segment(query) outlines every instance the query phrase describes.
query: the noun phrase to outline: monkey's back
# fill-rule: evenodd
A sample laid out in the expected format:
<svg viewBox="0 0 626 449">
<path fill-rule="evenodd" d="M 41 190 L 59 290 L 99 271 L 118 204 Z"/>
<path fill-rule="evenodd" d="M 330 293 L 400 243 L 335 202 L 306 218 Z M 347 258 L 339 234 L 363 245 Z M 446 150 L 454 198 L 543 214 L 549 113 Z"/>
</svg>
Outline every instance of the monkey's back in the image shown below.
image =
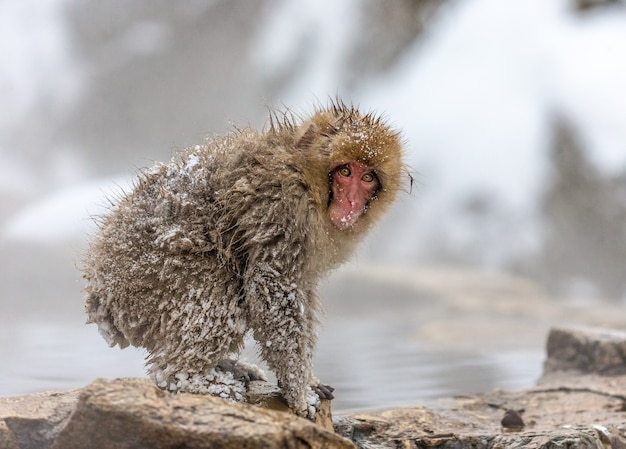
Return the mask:
<svg viewBox="0 0 626 449">
<path fill-rule="evenodd" d="M 133 189 L 119 200 L 108 215 L 102 218 L 100 228 L 87 253 L 85 269 L 88 321 L 97 323 L 100 331 L 109 344 L 124 347 L 129 344 L 167 353 L 173 358 L 185 356 L 186 348 L 208 345 L 217 340 L 228 342 L 228 334 L 245 328 L 245 313 L 242 309 L 242 280 L 249 251 L 260 251 L 264 243 L 287 233 L 289 249 L 295 255 L 307 250 L 306 223 L 312 219 L 306 198 L 307 192 L 285 146 L 277 137 L 246 130 L 228 137 L 215 139 L 185 151 L 167 164 L 159 164 L 142 174 Z M 173 332 L 180 338 L 193 340 L 184 343 L 168 337 Z M 302 210 L 285 210 L 294 204 Z M 299 200 L 289 201 L 290 196 Z"/>
</svg>

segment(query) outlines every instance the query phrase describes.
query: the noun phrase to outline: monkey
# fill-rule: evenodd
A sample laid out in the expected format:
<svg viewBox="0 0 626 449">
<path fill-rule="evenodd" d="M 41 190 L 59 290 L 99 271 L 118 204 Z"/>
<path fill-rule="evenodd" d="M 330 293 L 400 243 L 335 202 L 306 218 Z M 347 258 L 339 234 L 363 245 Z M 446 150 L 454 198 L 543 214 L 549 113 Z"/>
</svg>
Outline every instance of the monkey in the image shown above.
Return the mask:
<svg viewBox="0 0 626 449">
<path fill-rule="evenodd" d="M 244 401 L 249 380 L 266 379 L 260 369 L 238 359 L 246 336 L 252 335 L 262 360 L 274 373 L 288 405 L 299 416 L 313 418 L 322 398 L 332 398 L 332 388 L 324 386 L 314 377 L 312 365 L 321 308 L 316 285 L 327 273 L 349 259 L 358 244 L 393 201 L 402 184 L 404 169 L 401 135 L 373 112 L 365 113 L 337 98 L 324 107 L 318 106 L 308 119 L 293 112 L 270 109 L 269 125 L 260 131 L 247 127 L 205 139 L 203 143 L 177 152 L 168 163 L 156 163 L 153 167 L 141 170 L 129 191 L 112 200 L 110 210 L 98 219 L 98 226 L 85 253 L 82 270 L 85 284 L 87 323 L 95 323 L 108 345 L 124 348 L 130 345 L 147 349 L 146 368 L 152 380 L 164 390 L 214 395 L 235 401 Z"/>
</svg>

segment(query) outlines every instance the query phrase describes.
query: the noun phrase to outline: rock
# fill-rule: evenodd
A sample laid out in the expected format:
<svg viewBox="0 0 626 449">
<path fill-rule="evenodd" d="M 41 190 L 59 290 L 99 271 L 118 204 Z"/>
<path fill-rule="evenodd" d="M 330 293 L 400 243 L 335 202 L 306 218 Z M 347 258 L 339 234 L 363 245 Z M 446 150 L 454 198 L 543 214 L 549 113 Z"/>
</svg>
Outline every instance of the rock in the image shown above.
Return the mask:
<svg viewBox="0 0 626 449">
<path fill-rule="evenodd" d="M 8 448 L 31 449 L 47 448 L 51 445 L 59 431 L 64 426 L 73 410 L 79 395 L 78 389 L 66 392 L 48 392 L 0 399 L 0 449 Z"/>
<path fill-rule="evenodd" d="M 7 449 L 19 449 L 18 444 L 13 434 L 4 421 L 0 421 L 0 448 Z"/>
<path fill-rule="evenodd" d="M 622 358 L 626 356 L 626 336 L 623 332 L 589 328 L 553 329 L 548 340 L 548 360 L 544 374 L 537 386 L 518 392 L 493 391 L 488 393 L 450 398 L 430 402 L 427 407 L 404 408 L 353 414 L 336 419 L 335 431 L 356 443 L 359 448 L 375 447 L 379 449 L 408 447 L 467 448 L 508 447 L 513 448 L 532 447 L 536 448 L 561 447 L 609 449 L 626 448 L 626 366 Z M 508 411 L 515 411 L 520 421 L 511 422 Z"/>
<path fill-rule="evenodd" d="M 517 410 L 509 409 L 505 411 L 505 412 L 503 417 L 501 421 L 501 427 L 512 430 L 521 430 L 525 425 L 521 416 Z"/>
<path fill-rule="evenodd" d="M 161 390 L 146 379 L 121 379 L 109 380 L 99 379 L 81 390 L 64 393 L 47 393 L 0 400 L 0 448 L 39 448 L 62 449 L 85 448 L 101 449 L 110 448 L 170 448 L 174 447 L 197 448 L 217 447 L 222 448 L 354 448 L 351 442 L 305 419 L 297 417 L 293 413 L 266 409 L 248 404 L 231 403 L 215 397 L 186 394 L 172 394 Z"/>
<path fill-rule="evenodd" d="M 445 399 L 429 403 L 427 407 L 404 408 L 354 414 L 336 419 L 336 429 L 339 434 L 354 441 L 358 448 L 374 447 L 378 449 L 432 447 L 443 448 L 515 448 L 530 447 L 537 448 L 560 447 L 605 449 L 609 447 L 616 448 L 626 443 L 626 413 L 620 411 L 623 404 L 622 398 L 603 395 L 591 390 L 586 391 L 536 388 L 516 393 L 497 391 L 489 393 Z M 516 428 L 506 428 L 501 423 L 506 410 L 518 410 L 526 426 Z M 608 439 L 613 441 L 612 446 L 605 446 L 603 442 Z"/>
<path fill-rule="evenodd" d="M 288 412 L 290 411 L 288 406 L 282 395 L 281 390 L 276 386 L 263 381 L 251 381 L 247 397 L 248 403 L 255 404 L 267 409 Z M 334 432 L 334 428 L 332 420 L 331 405 L 331 400 L 321 400 L 320 408 L 315 417 L 315 423 L 328 431 Z"/>
<path fill-rule="evenodd" d="M 588 328 L 560 329 L 550 331 L 546 369 L 537 386 L 518 392 L 494 391 L 431 401 L 423 406 L 356 413 L 334 419 L 336 433 L 289 413 L 278 389 L 261 382 L 252 382 L 248 404 L 231 403 L 215 397 L 164 392 L 145 379 L 97 380 L 83 389 L 58 393 L 44 393 L 0 399 L 0 449 L 149 448 L 392 448 L 436 447 L 441 448 L 545 448 L 560 447 L 610 449 L 626 449 L 626 371 L 623 360 L 625 335 L 621 332 Z M 330 402 L 325 400 L 320 419 L 330 426 Z"/>
<path fill-rule="evenodd" d="M 544 376 L 561 371 L 576 371 L 580 373 L 592 373 L 602 375 L 617 375 L 626 374 L 626 332 L 614 330 L 585 327 L 577 327 L 575 328 L 555 328 L 550 331 L 547 343 L 547 359 L 544 365 Z"/>
</svg>

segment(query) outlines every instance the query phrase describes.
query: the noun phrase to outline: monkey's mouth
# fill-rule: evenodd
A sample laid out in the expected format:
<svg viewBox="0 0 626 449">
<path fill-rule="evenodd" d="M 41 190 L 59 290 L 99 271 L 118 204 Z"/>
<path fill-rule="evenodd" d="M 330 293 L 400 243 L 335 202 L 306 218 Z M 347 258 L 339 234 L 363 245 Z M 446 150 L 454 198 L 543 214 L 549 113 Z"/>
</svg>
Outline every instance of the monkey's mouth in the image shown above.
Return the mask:
<svg viewBox="0 0 626 449">
<path fill-rule="evenodd" d="M 333 201 L 328 208 L 329 217 L 334 226 L 341 230 L 345 230 L 353 226 L 358 220 L 367 210 L 367 204 L 363 205 L 338 201 Z"/>
<path fill-rule="evenodd" d="M 367 213 L 370 206 L 371 202 L 377 199 L 377 195 L 375 194 L 363 202 L 348 201 L 340 195 L 336 199 L 330 190 L 327 210 L 331 223 L 340 230 L 343 231 L 354 226 L 361 216 Z"/>
</svg>

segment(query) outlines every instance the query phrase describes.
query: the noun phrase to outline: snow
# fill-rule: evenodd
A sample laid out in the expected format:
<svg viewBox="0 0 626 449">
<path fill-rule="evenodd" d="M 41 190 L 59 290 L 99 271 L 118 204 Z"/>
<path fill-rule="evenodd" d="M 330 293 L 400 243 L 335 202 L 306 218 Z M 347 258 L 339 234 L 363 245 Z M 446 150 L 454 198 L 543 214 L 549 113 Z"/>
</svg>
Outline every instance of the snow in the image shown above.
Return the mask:
<svg viewBox="0 0 626 449">
<path fill-rule="evenodd" d="M 131 53 L 148 55 L 157 54 L 165 49 L 172 38 L 171 34 L 172 32 L 167 25 L 161 22 L 153 21 L 142 21 L 132 25 L 123 38 L 126 47 Z"/>
<path fill-rule="evenodd" d="M 85 238 L 95 226 L 94 218 L 105 213 L 110 206 L 108 198 L 115 198 L 122 192 L 130 189 L 131 179 L 119 177 L 113 180 L 98 180 L 76 185 L 54 192 L 31 204 L 26 205 L 10 218 L 0 229 L 0 240 L 24 241 L 34 243 L 48 243 L 74 240 L 78 237 Z"/>
<path fill-rule="evenodd" d="M 626 14 L 599 14 L 585 21 L 569 18 L 559 23 L 559 27 L 552 30 L 552 65 L 553 76 L 550 80 L 549 90 L 557 107 L 566 113 L 583 131 L 588 144 L 595 150 L 586 154 L 604 174 L 613 175 L 622 170 L 626 164 L 626 92 L 624 85 L 626 73 Z"/>
<path fill-rule="evenodd" d="M 193 168 L 199 164 L 199 159 L 197 155 L 193 154 L 190 154 L 187 161 L 186 170 L 189 171 L 193 169 Z"/>
<path fill-rule="evenodd" d="M 297 70 L 298 75 L 294 84 L 283 86 L 282 96 L 286 104 L 298 108 L 311 104 L 311 97 L 324 100 L 336 92 L 338 80 L 345 74 L 349 45 L 358 40 L 358 27 L 362 6 L 358 0 L 293 2 L 288 0 L 283 0 L 277 4 L 272 4 L 265 17 L 265 25 L 261 27 L 259 35 L 253 40 L 256 44 L 250 52 L 258 70 L 263 74 L 288 73 L 292 70 Z M 303 95 L 307 96 L 304 102 L 291 101 Z"/>
<path fill-rule="evenodd" d="M 403 218 L 412 224 L 398 240 L 403 243 L 389 257 L 397 259 L 414 259 L 420 253 L 427 259 L 431 242 L 443 242 L 451 248 L 481 248 L 484 266 L 499 266 L 523 254 L 533 253 L 542 243 L 542 224 L 539 207 L 540 196 L 546 189 L 550 174 L 549 158 L 550 120 L 556 112 L 573 121 L 590 144 L 589 158 L 605 173 L 612 174 L 624 169 L 626 158 L 626 92 L 623 88 L 626 60 L 618 55 L 626 55 L 626 17 L 625 13 L 601 14 L 584 21 L 573 16 L 564 1 L 528 0 L 524 2 L 503 2 L 499 0 L 470 0 L 450 9 L 427 39 L 408 51 L 405 60 L 390 73 L 372 82 L 364 89 L 366 102 L 385 110 L 407 137 L 411 167 L 417 171 L 417 181 L 423 185 L 419 192 L 419 205 L 409 201 Z M 486 200 L 494 219 L 489 222 L 473 222 L 464 209 L 471 200 Z"/>
<path fill-rule="evenodd" d="M 552 20 L 538 20 L 537 13 L 547 8 L 530 8 L 537 0 L 515 3 L 492 0 L 476 0 L 465 3 L 443 20 L 439 29 L 426 44 L 414 46 L 404 64 L 388 76 L 369 87 L 368 104 L 380 104 L 404 131 L 410 144 L 411 165 L 428 174 L 428 185 L 449 201 L 466 192 L 469 187 L 477 191 L 496 192 L 510 203 L 524 207 L 540 187 L 541 180 L 545 109 L 539 68 L 543 60 L 540 45 L 542 29 L 550 26 Z"/>
<path fill-rule="evenodd" d="M 63 15 L 68 0 L 51 0 L 42 2 L 37 0 L 25 0 L 17 2 L 0 2 L 0 58 L 3 62 L 0 77 L 0 97 L 2 101 L 0 112 L 0 129 L 7 129 L 39 114 L 41 97 L 45 98 L 48 107 L 58 115 L 64 112 L 82 92 L 83 84 L 83 71 L 75 62 L 70 50 L 68 31 L 64 25 Z M 4 153 L 4 149 L 0 147 L 0 155 Z"/>
<path fill-rule="evenodd" d="M 406 50 L 398 64 L 376 78 L 356 80 L 347 99 L 384 113 L 403 134 L 407 142 L 409 162 L 420 191 L 402 203 L 401 223 L 397 243 L 381 244 L 394 260 L 427 256 L 433 241 L 468 250 L 482 244 L 477 236 L 482 234 L 487 245 L 486 263 L 495 265 L 541 244 L 542 234 L 538 201 L 549 178 L 548 150 L 550 117 L 557 111 L 576 123 L 593 149 L 587 156 L 606 174 L 615 174 L 626 165 L 626 89 L 622 89 L 626 66 L 626 15 L 619 10 L 576 17 L 565 0 L 510 2 L 498 0 L 471 0 L 450 3 L 425 38 Z M 261 74 L 297 72 L 291 83 L 284 84 L 279 103 L 303 108 L 338 92 L 347 69 L 347 51 L 358 38 L 359 4 L 356 0 L 334 3 L 322 1 L 296 2 L 283 1 L 266 9 L 250 55 Z M 3 78 L 12 92 L 2 101 L 13 113 L 0 116 L 0 125 L 7 126 L 31 112 L 36 97 L 54 91 L 53 106 L 72 99 L 81 90 L 82 72 L 73 62 L 60 13 L 64 0 L 56 0 L 41 8 L 32 21 L 42 32 L 25 40 L 9 39 L 20 16 L 33 9 L 24 2 L 2 4 L 0 51 L 13 55 Z M 0 147 L 2 173 L 0 192 L 27 192 L 35 201 L 12 215 L 0 230 L 3 238 L 44 241 L 62 240 L 81 235 L 92 225 L 88 215 L 101 212 L 102 194 L 109 180 L 55 190 L 43 197 L 34 195 L 25 185 L 38 185 L 35 176 L 3 155 L 7 148 Z M 139 23 L 140 51 L 158 50 L 167 31 L 161 23 Z M 468 205 L 484 202 L 497 220 L 487 223 L 467 213 Z M 193 170 L 198 160 L 191 156 L 186 167 Z"/>
</svg>

